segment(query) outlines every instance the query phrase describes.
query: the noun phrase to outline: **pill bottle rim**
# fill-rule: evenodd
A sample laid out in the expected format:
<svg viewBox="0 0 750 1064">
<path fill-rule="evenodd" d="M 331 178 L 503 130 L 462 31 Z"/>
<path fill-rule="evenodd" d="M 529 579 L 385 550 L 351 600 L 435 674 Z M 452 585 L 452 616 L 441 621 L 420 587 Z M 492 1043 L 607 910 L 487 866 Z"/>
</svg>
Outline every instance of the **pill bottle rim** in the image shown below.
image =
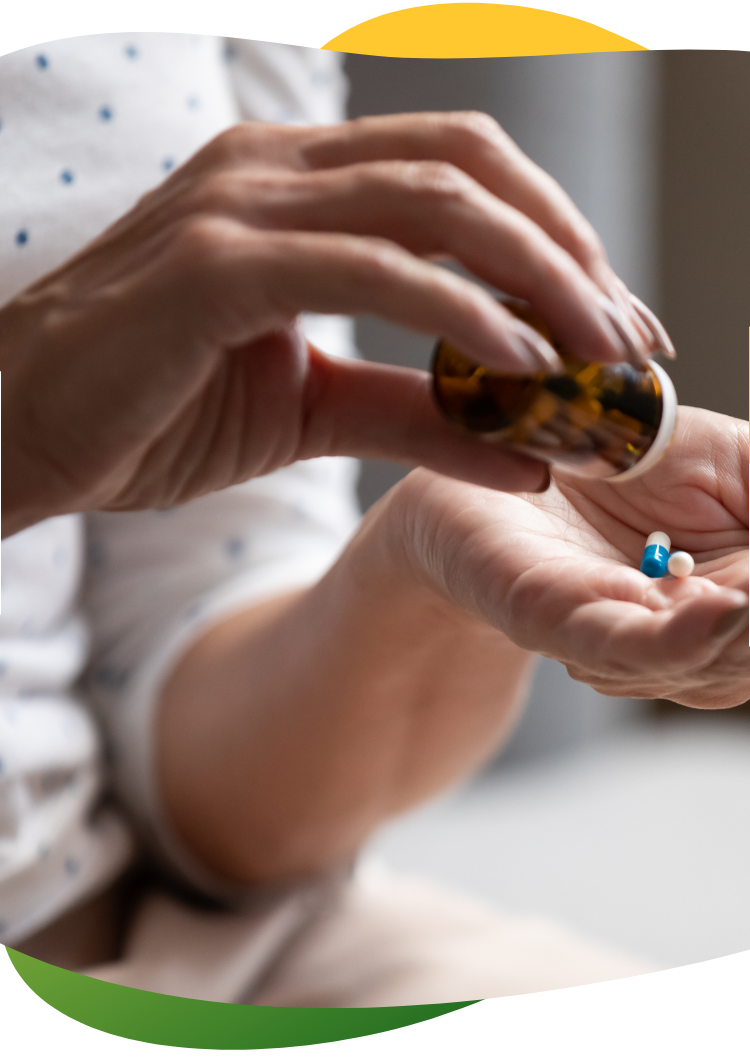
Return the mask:
<svg viewBox="0 0 750 1064">
<path fill-rule="evenodd" d="M 674 386 L 666 371 L 657 363 L 649 360 L 649 367 L 659 382 L 662 394 L 662 414 L 658 430 L 653 442 L 645 455 L 628 470 L 605 479 L 610 483 L 627 481 L 641 475 L 654 466 L 663 455 L 670 443 L 675 430 L 677 403 L 677 398 Z"/>
</svg>

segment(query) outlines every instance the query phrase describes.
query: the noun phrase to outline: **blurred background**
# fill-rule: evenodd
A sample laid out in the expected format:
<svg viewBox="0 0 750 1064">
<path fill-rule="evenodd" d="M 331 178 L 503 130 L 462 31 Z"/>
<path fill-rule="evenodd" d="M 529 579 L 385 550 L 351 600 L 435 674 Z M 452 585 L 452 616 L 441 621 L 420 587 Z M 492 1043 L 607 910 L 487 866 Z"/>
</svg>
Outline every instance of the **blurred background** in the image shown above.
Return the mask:
<svg viewBox="0 0 750 1064">
<path fill-rule="evenodd" d="M 708 713 L 661 703 L 606 698 L 571 680 L 562 665 L 541 661 L 523 720 L 509 744 L 475 780 L 391 825 L 372 842 L 371 852 L 399 870 L 428 875 L 513 911 L 551 915 L 588 934 L 672 967 L 750 948 L 750 707 Z M 750 55 L 738 52 L 635 52 L 503 59 L 411 60 L 347 56 L 351 116 L 418 110 L 479 109 L 494 116 L 534 160 L 555 176 L 602 236 L 616 271 L 663 318 L 680 358 L 668 367 L 681 401 L 747 419 L 748 380 L 746 354 L 750 281 Z M 366 317 L 358 322 L 358 345 L 366 358 L 427 369 L 433 341 Z M 367 508 L 407 471 L 390 463 L 366 462 L 360 484 L 361 502 Z"/>
</svg>

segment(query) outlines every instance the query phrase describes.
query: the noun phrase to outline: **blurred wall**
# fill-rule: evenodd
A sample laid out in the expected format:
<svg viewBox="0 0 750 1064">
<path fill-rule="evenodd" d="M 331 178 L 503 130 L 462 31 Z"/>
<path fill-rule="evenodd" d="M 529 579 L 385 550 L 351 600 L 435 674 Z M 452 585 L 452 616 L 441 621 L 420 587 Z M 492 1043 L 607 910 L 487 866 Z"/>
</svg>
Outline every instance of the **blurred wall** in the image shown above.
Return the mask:
<svg viewBox="0 0 750 1064">
<path fill-rule="evenodd" d="M 660 118 L 661 147 L 659 188 L 660 272 L 660 311 L 678 350 L 679 360 L 669 368 L 682 403 L 698 405 L 746 419 L 748 415 L 747 341 L 750 324 L 750 54 L 743 52 L 690 52 L 663 52 Z"/>
<path fill-rule="evenodd" d="M 474 60 L 407 60 L 360 56 L 347 57 L 347 70 L 351 81 L 350 116 L 423 110 L 478 109 L 492 114 L 534 160 L 555 176 L 603 237 L 612 263 L 633 290 L 653 305 L 658 295 L 657 245 L 658 155 L 656 148 L 660 59 L 652 52 Z M 541 660 L 520 727 L 501 756 L 504 763 L 551 755 L 585 742 L 638 711 L 632 700 L 607 698 L 570 679 L 559 663 Z M 364 357 L 427 369 L 434 341 L 373 319 L 361 319 L 358 324 L 358 342 Z M 405 473 L 402 468 L 383 462 L 366 462 L 360 485 L 361 501 L 366 508 Z"/>
</svg>

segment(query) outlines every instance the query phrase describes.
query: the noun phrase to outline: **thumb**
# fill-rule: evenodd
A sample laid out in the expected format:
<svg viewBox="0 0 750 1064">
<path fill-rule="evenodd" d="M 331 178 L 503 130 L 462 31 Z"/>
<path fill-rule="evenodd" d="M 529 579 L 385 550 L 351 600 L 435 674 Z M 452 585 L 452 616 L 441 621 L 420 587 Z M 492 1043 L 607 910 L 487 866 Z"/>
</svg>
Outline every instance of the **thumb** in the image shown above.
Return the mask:
<svg viewBox="0 0 750 1064">
<path fill-rule="evenodd" d="M 304 399 L 304 425 L 301 437 L 299 458 L 327 455 L 343 455 L 392 461 L 409 467 L 422 466 L 439 473 L 485 487 L 513 492 L 545 490 L 550 481 L 546 464 L 513 452 L 463 435 L 443 418 L 433 401 L 430 375 L 423 371 L 328 356 L 309 343 L 309 367 Z"/>
</svg>

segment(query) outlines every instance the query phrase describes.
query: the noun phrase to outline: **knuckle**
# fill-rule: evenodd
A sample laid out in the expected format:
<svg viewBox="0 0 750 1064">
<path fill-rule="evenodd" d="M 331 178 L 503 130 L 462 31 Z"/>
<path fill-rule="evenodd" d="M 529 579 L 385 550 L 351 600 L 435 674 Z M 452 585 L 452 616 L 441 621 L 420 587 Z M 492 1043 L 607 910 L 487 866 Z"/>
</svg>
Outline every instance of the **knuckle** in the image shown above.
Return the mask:
<svg viewBox="0 0 750 1064">
<path fill-rule="evenodd" d="M 466 199 L 473 184 L 468 175 L 452 164 L 444 161 L 424 161 L 408 164 L 404 175 L 406 183 L 421 199 L 428 198 L 442 203 Z"/>
<path fill-rule="evenodd" d="M 223 167 L 238 168 L 250 166 L 265 169 L 269 167 L 298 168 L 299 159 L 297 155 L 305 131 L 303 127 L 282 125 L 271 122 L 248 120 L 237 124 L 218 134 L 200 153 L 211 167 Z"/>
<path fill-rule="evenodd" d="M 177 262 L 187 267 L 208 267 L 224 254 L 229 241 L 233 241 L 235 226 L 225 219 L 208 214 L 195 214 L 182 222 L 177 228 L 172 243 L 172 253 Z"/>
<path fill-rule="evenodd" d="M 418 162 L 400 163 L 388 171 L 386 180 L 400 197 L 405 195 L 415 201 L 423 202 L 427 201 L 434 210 L 454 202 L 467 200 L 474 184 L 471 178 L 458 167 L 444 161 L 428 160 Z"/>
<path fill-rule="evenodd" d="M 490 143 L 495 144 L 499 141 L 504 141 L 510 139 L 496 120 L 488 114 L 478 111 L 455 112 L 447 116 L 448 130 L 464 145 L 475 147 Z"/>
<path fill-rule="evenodd" d="M 191 198 L 191 206 L 196 213 L 231 213 L 239 208 L 242 198 L 239 182 L 235 174 L 224 171 L 207 174 L 198 182 L 193 190 Z"/>
<path fill-rule="evenodd" d="M 254 142 L 253 123 L 239 123 L 218 134 L 207 146 L 205 150 L 211 160 L 219 164 L 233 162 L 245 156 L 251 148 Z"/>
<path fill-rule="evenodd" d="M 361 284 L 367 287 L 377 287 L 392 279 L 394 275 L 398 270 L 402 254 L 395 245 L 384 239 L 369 238 L 365 240 L 352 241 L 351 252 L 351 270 Z"/>
</svg>

